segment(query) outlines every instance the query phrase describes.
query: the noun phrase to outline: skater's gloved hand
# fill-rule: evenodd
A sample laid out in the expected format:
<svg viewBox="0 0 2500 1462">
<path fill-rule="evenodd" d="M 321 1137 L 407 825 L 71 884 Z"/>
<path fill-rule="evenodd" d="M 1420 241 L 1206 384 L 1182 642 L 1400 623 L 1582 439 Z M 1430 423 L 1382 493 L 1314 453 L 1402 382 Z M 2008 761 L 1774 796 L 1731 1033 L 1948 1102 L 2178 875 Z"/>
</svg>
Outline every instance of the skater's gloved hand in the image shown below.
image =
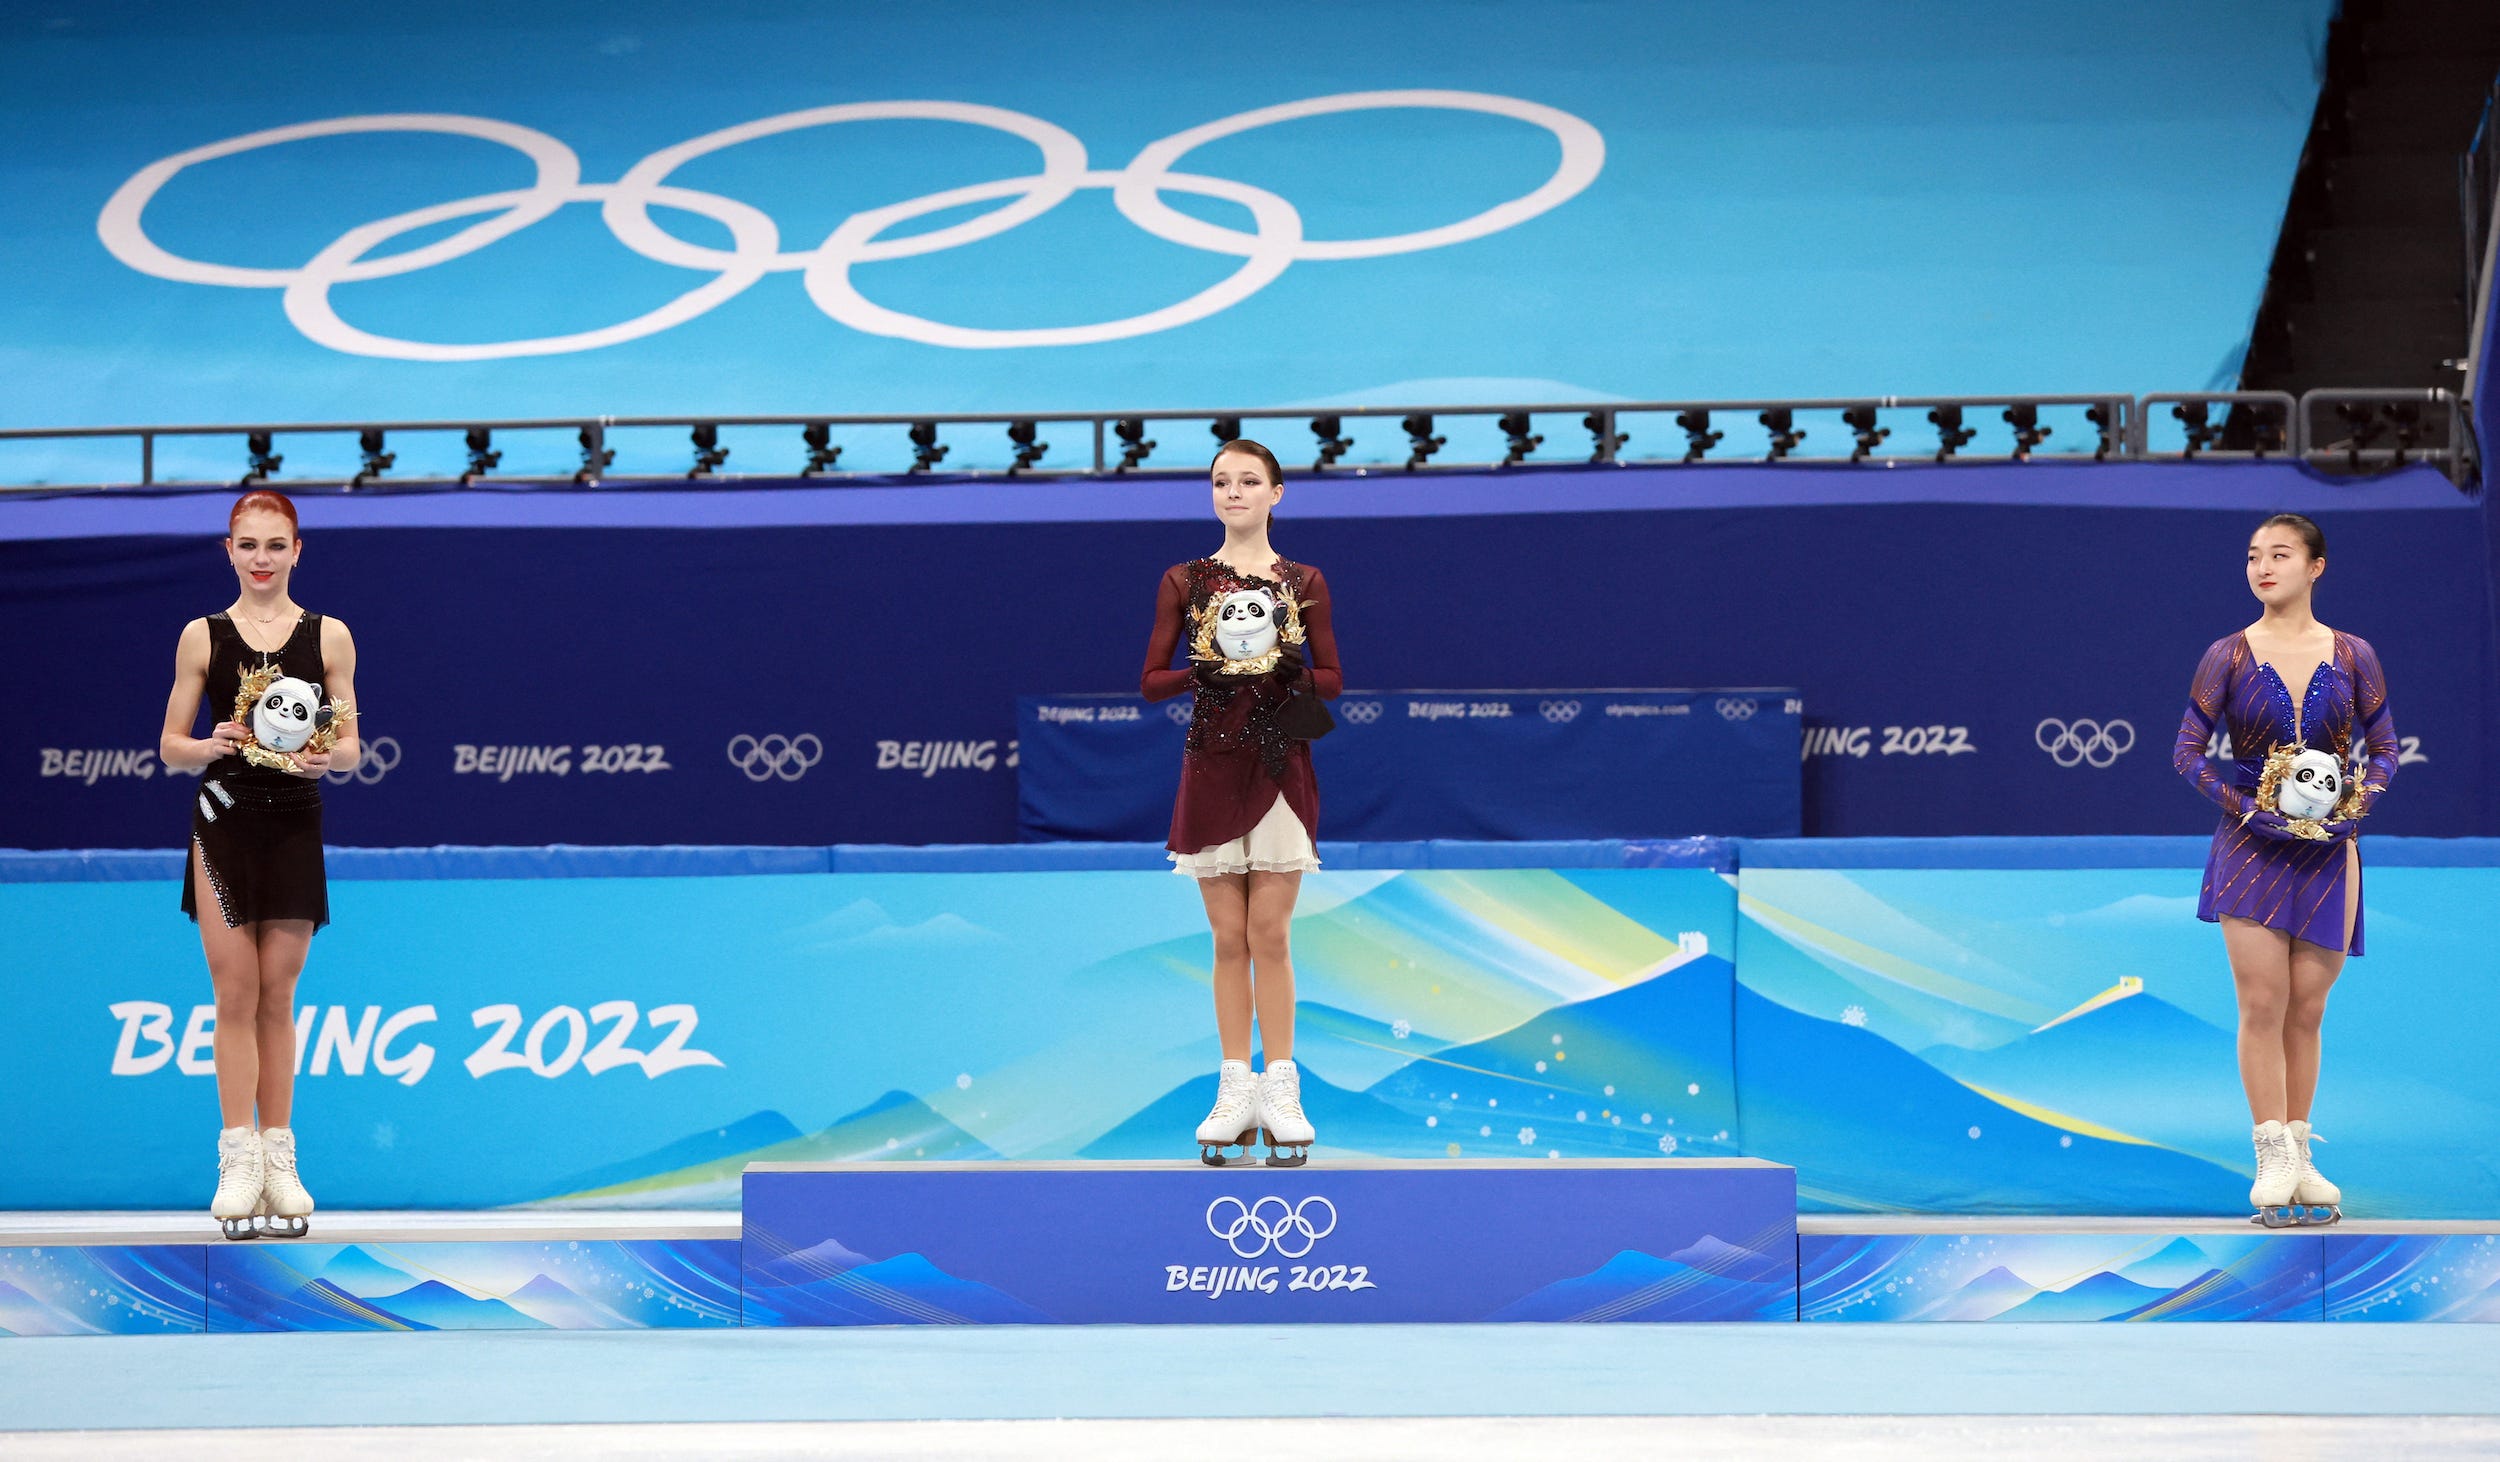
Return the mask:
<svg viewBox="0 0 2500 1462">
<path fill-rule="evenodd" d="M 1191 676 L 1197 684 L 1209 687 L 1220 687 L 1225 683 L 1222 676 L 1224 662 L 1217 660 L 1199 660 L 1193 659 L 1190 663 Z"/>
<path fill-rule="evenodd" d="M 2353 836 L 2357 831 L 2359 819 L 2342 819 L 2321 823 L 2322 827 L 2331 840 L 2340 841 Z"/>
<path fill-rule="evenodd" d="M 1278 647 L 1279 661 L 1271 674 L 1281 683 L 1290 685 L 1300 680 L 1305 673 L 1307 662 L 1303 647 L 1280 641 Z"/>
<path fill-rule="evenodd" d="M 2254 835 L 2274 841 L 2306 841 L 2291 829 L 2288 821 L 2278 813 L 2256 808 L 2242 819 L 2242 826 Z"/>
</svg>

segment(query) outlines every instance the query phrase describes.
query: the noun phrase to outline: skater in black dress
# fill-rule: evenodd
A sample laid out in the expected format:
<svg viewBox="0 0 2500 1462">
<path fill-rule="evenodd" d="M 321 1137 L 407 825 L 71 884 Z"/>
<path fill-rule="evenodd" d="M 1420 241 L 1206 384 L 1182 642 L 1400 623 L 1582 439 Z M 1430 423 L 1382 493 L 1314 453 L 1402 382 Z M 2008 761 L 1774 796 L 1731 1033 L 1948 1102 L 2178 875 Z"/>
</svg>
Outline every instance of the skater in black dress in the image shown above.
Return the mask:
<svg viewBox="0 0 2500 1462">
<path fill-rule="evenodd" d="M 294 507 L 282 494 L 264 490 L 246 494 L 233 506 L 225 549 L 241 591 L 226 611 L 188 623 L 178 641 L 176 674 L 160 739 L 160 754 L 169 767 L 204 769 L 190 807 L 191 833 L 181 906 L 197 923 L 216 995 L 215 1065 L 223 1131 L 219 1143 L 220 1183 L 211 1211 L 233 1237 L 250 1237 L 255 1216 L 273 1218 L 279 1232 L 301 1233 L 313 1203 L 297 1177 L 291 1115 L 295 1060 L 294 992 L 314 931 L 329 920 L 322 843 L 321 777 L 357 766 L 362 744 L 352 719 L 328 752 L 294 752 L 299 771 L 254 765 L 239 754 L 251 727 L 234 717 L 242 676 L 264 666 L 315 685 L 330 703 L 354 703 L 355 646 L 343 622 L 302 611 L 290 597 L 290 579 L 301 553 Z M 205 738 L 191 735 L 204 701 L 213 727 Z"/>
</svg>

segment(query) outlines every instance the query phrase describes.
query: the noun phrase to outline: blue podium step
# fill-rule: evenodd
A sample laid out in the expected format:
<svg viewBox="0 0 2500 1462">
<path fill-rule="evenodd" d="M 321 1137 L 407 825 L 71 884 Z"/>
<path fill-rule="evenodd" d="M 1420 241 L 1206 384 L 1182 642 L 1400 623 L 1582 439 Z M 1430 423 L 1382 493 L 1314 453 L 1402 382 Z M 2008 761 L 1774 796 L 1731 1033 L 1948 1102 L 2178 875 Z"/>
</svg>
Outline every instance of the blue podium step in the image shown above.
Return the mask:
<svg viewBox="0 0 2500 1462">
<path fill-rule="evenodd" d="M 2157 1322 L 2162 1321 L 2500 1321 L 2500 1221 L 2351 1220 L 2329 1226 L 2269 1230 L 2229 1219 L 1816 1215 L 1799 1222 L 1799 1319 L 1809 1321 Z"/>
<path fill-rule="evenodd" d="M 1339 1161 L 1296 1169 L 1175 1162 L 751 1164 L 744 1177 L 746 1325 L 755 1326 L 1006 1323 L 1173 1323 L 1792 1320 L 1795 1315 L 1795 1171 L 1755 1159 Z"/>
</svg>

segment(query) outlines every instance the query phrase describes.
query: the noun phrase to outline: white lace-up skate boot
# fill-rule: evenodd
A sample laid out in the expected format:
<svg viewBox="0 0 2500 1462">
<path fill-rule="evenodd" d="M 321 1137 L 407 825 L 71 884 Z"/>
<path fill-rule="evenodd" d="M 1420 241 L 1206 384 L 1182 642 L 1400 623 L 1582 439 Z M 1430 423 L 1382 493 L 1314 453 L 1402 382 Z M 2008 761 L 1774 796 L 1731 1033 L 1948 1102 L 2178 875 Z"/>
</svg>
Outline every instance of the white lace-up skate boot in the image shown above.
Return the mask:
<svg viewBox="0 0 2500 1462">
<path fill-rule="evenodd" d="M 1316 1132 L 1303 1111 L 1299 1091 L 1299 1071 L 1292 1059 L 1270 1060 L 1258 1081 L 1257 1096 L 1258 1121 L 1263 1128 L 1268 1149 L 1266 1165 L 1284 1167 L 1304 1166 Z"/>
<path fill-rule="evenodd" d="M 2292 1201 L 2298 1213 L 2298 1221 L 2304 1224 L 2329 1224 L 2340 1222 L 2340 1188 L 2322 1176 L 2310 1158 L 2310 1142 L 2327 1140 L 2313 1132 L 2307 1120 L 2292 1120 L 2285 1125 L 2298 1173 Z"/>
<path fill-rule="evenodd" d="M 1196 1131 L 1203 1163 L 1219 1166 L 1250 1161 L 1248 1149 L 1259 1123 L 1257 1104 L 1257 1081 L 1246 1061 L 1226 1059 L 1220 1064 L 1217 1096 L 1209 1114 Z M 1230 1158 L 1224 1151 L 1229 1148 L 1240 1150 Z"/>
<path fill-rule="evenodd" d="M 265 1219 L 265 1231 L 281 1237 L 302 1238 L 308 1230 L 307 1218 L 314 1210 L 314 1200 L 301 1182 L 297 1170 L 295 1140 L 290 1128 L 274 1127 L 261 1131 L 264 1176 L 260 1212 Z"/>
<path fill-rule="evenodd" d="M 2299 1165 L 2288 1129 L 2283 1122 L 2271 1120 L 2254 1126 L 2252 1133 L 2256 1162 L 2256 1176 L 2249 1195 L 2254 1212 L 2252 1221 L 2269 1228 L 2291 1225 L 2298 1220 L 2290 1206 L 2299 1180 Z"/>
<path fill-rule="evenodd" d="M 262 1144 L 258 1133 L 248 1126 L 222 1129 L 218 1143 L 219 1180 L 211 1205 L 211 1216 L 219 1221 L 226 1239 L 250 1239 L 258 1236 L 252 1220 L 260 1207 L 264 1185 Z"/>
</svg>

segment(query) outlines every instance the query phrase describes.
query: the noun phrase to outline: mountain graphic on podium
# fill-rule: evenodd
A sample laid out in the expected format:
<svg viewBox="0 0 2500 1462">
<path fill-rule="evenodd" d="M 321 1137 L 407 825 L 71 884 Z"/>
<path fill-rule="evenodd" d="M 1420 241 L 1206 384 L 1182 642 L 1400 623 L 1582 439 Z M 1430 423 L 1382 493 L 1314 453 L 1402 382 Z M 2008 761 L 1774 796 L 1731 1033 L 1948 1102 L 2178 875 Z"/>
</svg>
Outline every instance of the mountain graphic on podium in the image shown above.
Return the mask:
<svg viewBox="0 0 2500 1462">
<path fill-rule="evenodd" d="M 541 1206 L 610 1208 L 657 1207 L 737 1207 L 742 1170 L 751 1162 L 848 1162 L 882 1160 L 988 1160 L 1000 1155 L 908 1092 L 893 1090 L 812 1135 L 803 1133 L 778 1111 L 758 1112 L 727 1128 L 696 1134 L 637 1158 L 582 1174 L 562 1185 L 559 1197 L 543 1200 Z"/>
<path fill-rule="evenodd" d="M 1048 1323 L 1052 1317 L 1004 1291 L 947 1273 L 917 1253 L 905 1253 L 880 1261 L 870 1261 L 832 1239 L 808 1249 L 757 1264 L 747 1273 L 747 1323 L 795 1326 L 989 1323 L 994 1324 Z"/>
<path fill-rule="evenodd" d="M 1707 1235 L 1690 1247 L 1663 1258 L 1636 1250 L 1621 1251 L 1596 1271 L 1545 1286 L 1487 1317 L 1495 1321 L 1651 1322 L 1794 1319 L 1796 1300 L 1792 1267 L 1784 1280 L 1774 1277 L 1779 1267 L 1756 1253 Z"/>
</svg>

